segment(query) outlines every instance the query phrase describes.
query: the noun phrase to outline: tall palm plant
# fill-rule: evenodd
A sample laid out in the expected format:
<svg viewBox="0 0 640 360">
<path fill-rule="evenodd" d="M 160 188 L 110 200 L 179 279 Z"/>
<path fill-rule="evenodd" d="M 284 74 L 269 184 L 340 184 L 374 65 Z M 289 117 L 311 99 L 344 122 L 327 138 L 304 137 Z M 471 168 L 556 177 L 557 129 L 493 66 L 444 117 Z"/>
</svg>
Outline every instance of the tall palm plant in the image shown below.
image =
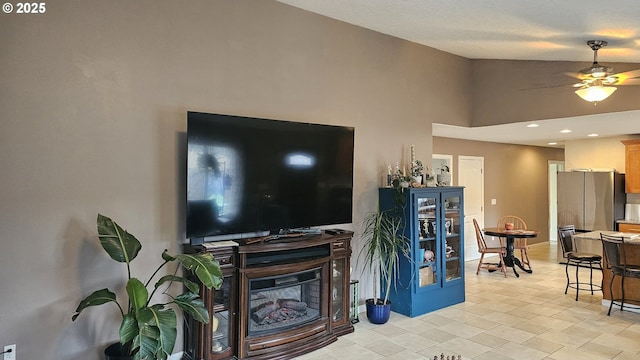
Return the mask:
<svg viewBox="0 0 640 360">
<path fill-rule="evenodd" d="M 373 270 L 374 276 L 373 280 L 374 304 L 382 304 L 387 304 L 392 284 L 395 286 L 399 269 L 399 262 L 401 255 L 410 258 L 410 243 L 408 238 L 402 234 L 403 224 L 402 219 L 398 216 L 397 211 L 381 211 L 371 214 L 365 219 L 363 227 L 363 238 L 365 241 L 359 255 L 364 259 L 367 268 Z M 378 273 L 382 285 L 386 286 L 385 296 L 381 303 L 380 302 L 380 295 L 378 291 Z"/>
</svg>

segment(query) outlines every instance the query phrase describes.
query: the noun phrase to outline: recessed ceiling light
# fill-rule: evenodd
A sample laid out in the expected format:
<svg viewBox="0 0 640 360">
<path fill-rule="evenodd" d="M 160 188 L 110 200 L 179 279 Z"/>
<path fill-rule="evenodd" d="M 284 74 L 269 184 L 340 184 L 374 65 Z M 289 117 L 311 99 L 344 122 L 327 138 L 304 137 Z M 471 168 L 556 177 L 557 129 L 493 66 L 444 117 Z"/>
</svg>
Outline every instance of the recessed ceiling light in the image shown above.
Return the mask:
<svg viewBox="0 0 640 360">
<path fill-rule="evenodd" d="M 549 142 L 548 145 L 557 145 L 557 142 Z"/>
<path fill-rule="evenodd" d="M 527 127 L 532 128 L 540 127 L 538 126 L 540 125 L 533 123 L 532 124 L 528 124 Z"/>
<path fill-rule="evenodd" d="M 569 129 L 565 129 L 560 131 L 562 133 L 568 133 L 573 132 Z"/>
<path fill-rule="evenodd" d="M 587 137 L 598 137 L 599 135 L 600 134 L 592 133 L 587 135 L 589 136 Z"/>
</svg>

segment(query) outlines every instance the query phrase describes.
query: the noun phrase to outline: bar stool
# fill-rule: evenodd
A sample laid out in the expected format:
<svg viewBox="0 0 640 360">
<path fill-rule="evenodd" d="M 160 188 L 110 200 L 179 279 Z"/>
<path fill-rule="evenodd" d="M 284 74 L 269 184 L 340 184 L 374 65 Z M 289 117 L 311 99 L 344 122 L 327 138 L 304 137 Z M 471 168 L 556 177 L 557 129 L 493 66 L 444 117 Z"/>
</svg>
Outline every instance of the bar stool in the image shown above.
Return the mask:
<svg viewBox="0 0 640 360">
<path fill-rule="evenodd" d="M 575 234 L 575 229 L 574 225 L 567 225 L 558 228 L 558 241 L 560 241 L 563 253 L 563 257 L 567 259 L 565 270 L 567 281 L 565 289 L 565 295 L 570 287 L 576 289 L 576 296 L 575 300 L 578 301 L 578 294 L 580 290 L 590 290 L 593 296 L 595 290 L 602 291 L 602 285 L 593 284 L 593 270 L 596 269 L 602 271 L 602 263 L 601 265 L 602 256 L 596 254 L 579 252 L 575 244 L 573 237 Z M 579 267 L 588 267 L 590 270 L 589 282 L 579 282 Z M 568 270 L 569 266 L 575 266 L 576 270 L 575 275 L 575 282 L 571 282 Z"/>
<path fill-rule="evenodd" d="M 601 233 L 601 239 L 607 263 L 607 269 L 611 269 L 612 275 L 609 286 L 611 295 L 611 301 L 607 315 L 610 315 L 614 302 L 620 302 L 620 311 L 623 311 L 625 296 L 625 278 L 640 278 L 640 266 L 629 264 L 627 262 L 623 236 L 618 236 L 606 235 Z M 616 275 L 621 276 L 622 277 L 621 286 L 621 298 L 617 299 L 614 299 L 612 288 L 613 282 Z"/>
</svg>

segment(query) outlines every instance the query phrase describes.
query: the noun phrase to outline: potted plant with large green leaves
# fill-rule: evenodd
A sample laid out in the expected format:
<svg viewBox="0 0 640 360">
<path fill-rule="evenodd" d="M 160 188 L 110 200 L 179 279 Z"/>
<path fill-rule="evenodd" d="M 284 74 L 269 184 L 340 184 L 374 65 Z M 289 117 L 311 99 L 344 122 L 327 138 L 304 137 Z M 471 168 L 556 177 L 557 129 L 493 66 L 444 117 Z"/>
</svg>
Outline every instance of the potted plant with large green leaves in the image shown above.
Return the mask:
<svg viewBox="0 0 640 360">
<path fill-rule="evenodd" d="M 389 296 L 392 284 L 395 286 L 398 274 L 400 257 L 404 256 L 410 260 L 410 241 L 402 234 L 403 222 L 396 209 L 387 211 L 379 211 L 371 214 L 365 218 L 363 229 L 364 244 L 360 252 L 360 258 L 364 260 L 366 268 L 373 271 L 373 289 L 374 297 L 365 301 L 369 321 L 375 324 L 383 324 L 388 321 L 390 314 L 390 305 Z M 386 287 L 384 299 L 380 296 L 378 285 L 380 279 L 380 285 Z"/>
<path fill-rule="evenodd" d="M 75 321 L 82 311 L 89 307 L 115 302 L 122 316 L 119 332 L 120 342 L 109 346 L 105 351 L 106 359 L 167 359 L 173 351 L 177 334 L 177 316 L 174 308 L 178 308 L 200 322 L 209 323 L 209 314 L 198 294 L 200 289 L 198 284 L 176 273 L 163 276 L 154 284 L 151 293 L 147 289 L 160 270 L 171 262 L 177 261 L 185 270 L 193 272 L 205 287 L 218 289 L 222 285 L 223 276 L 218 262 L 208 253 L 204 253 L 169 255 L 166 249 L 162 254 L 163 261 L 145 283 L 131 275 L 130 263 L 136 258 L 142 247 L 139 241 L 111 219 L 99 214 L 97 218 L 98 236 L 102 247 L 114 261 L 126 264 L 128 279 L 126 285 L 126 292 L 128 296 L 128 305 L 118 301 L 115 293 L 106 288 L 94 292 L 82 300 L 71 319 Z M 180 295 L 173 297 L 165 292 L 173 284 L 182 284 L 185 288 Z M 163 303 L 150 303 L 156 291 L 164 291 L 170 301 Z"/>
</svg>

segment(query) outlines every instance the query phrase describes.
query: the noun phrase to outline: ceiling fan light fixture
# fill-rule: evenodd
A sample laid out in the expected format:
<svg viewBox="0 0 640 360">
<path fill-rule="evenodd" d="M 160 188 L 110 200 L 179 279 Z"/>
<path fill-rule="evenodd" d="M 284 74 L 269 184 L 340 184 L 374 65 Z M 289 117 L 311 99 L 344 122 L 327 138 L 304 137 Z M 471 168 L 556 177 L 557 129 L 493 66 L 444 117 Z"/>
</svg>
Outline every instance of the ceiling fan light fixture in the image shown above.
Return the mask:
<svg viewBox="0 0 640 360">
<path fill-rule="evenodd" d="M 608 75 L 608 69 L 604 67 L 600 66 L 601 67 L 594 68 L 591 74 L 594 78 L 603 78 Z"/>
<path fill-rule="evenodd" d="M 593 102 L 597 102 L 602 101 L 609 97 L 611 94 L 617 90 L 617 88 L 612 86 L 603 86 L 597 85 L 595 86 L 590 86 L 578 89 L 575 92 L 579 97 L 586 101 Z"/>
</svg>

